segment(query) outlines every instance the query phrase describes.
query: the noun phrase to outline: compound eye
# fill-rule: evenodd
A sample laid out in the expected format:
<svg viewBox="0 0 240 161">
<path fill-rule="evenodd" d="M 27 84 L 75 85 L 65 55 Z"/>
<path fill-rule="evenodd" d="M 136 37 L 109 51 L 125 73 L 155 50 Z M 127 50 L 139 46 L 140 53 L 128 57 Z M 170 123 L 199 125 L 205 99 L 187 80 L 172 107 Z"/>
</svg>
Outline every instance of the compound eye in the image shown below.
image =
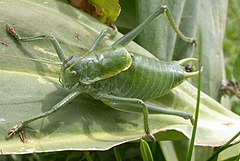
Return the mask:
<svg viewBox="0 0 240 161">
<path fill-rule="evenodd" d="M 73 70 L 72 72 L 71 70 L 72 75 L 77 75 L 77 71 Z"/>
<path fill-rule="evenodd" d="M 188 65 L 185 66 L 185 71 L 188 72 L 193 72 L 194 68 L 194 66 L 188 64 Z"/>
</svg>

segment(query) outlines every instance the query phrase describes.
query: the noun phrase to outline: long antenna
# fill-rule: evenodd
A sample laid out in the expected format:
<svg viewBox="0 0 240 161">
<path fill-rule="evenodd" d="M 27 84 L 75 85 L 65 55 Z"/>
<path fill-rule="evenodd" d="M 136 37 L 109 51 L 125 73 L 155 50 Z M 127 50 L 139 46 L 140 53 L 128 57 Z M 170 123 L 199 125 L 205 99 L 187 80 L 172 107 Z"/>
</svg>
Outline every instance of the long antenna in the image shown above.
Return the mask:
<svg viewBox="0 0 240 161">
<path fill-rule="evenodd" d="M 10 55 L 0 54 L 0 56 L 8 57 L 11 58 L 22 59 L 34 61 L 40 62 L 48 64 L 58 65 L 62 65 L 62 62 L 56 62 L 47 60 L 43 60 L 32 58 L 25 57 L 17 56 Z"/>
</svg>

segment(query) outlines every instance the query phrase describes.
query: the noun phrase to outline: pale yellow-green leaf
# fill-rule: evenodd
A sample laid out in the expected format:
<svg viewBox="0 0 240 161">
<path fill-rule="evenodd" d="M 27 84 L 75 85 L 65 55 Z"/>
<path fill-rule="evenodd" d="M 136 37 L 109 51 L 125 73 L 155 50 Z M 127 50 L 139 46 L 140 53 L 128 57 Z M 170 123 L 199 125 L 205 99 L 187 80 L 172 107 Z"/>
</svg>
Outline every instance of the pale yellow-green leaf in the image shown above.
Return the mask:
<svg viewBox="0 0 240 161">
<path fill-rule="evenodd" d="M 122 143 L 134 140 L 138 140 L 144 136 L 143 123 L 143 116 L 139 114 L 135 114 L 120 112 L 110 108 L 98 101 L 85 94 L 80 96 L 70 104 L 51 116 L 45 118 L 32 123 L 26 129 L 26 136 L 29 142 L 24 145 L 17 136 L 8 141 L 4 139 L 10 129 L 16 124 L 23 120 L 48 110 L 55 104 L 66 96 L 70 91 L 61 87 L 58 81 L 59 70 L 59 66 L 21 59 L 11 58 L 7 56 L 17 56 L 34 58 L 55 61 L 59 61 L 51 45 L 48 41 L 44 41 L 24 43 L 19 44 L 10 36 L 6 33 L 5 24 L 7 23 L 15 27 L 16 31 L 23 36 L 30 36 L 44 34 L 49 34 L 55 36 L 60 43 L 67 55 L 78 54 L 83 54 L 91 45 L 94 40 L 101 30 L 107 27 L 101 24 L 89 16 L 69 6 L 58 1 L 48 0 L 7 0 L 9 1 L 0 0 L 0 55 L 0 150 L 4 154 L 14 154 L 53 151 L 74 150 L 105 150 Z M 203 146 L 215 146 L 222 145 L 234 135 L 240 128 L 240 118 L 236 115 L 226 109 L 206 95 L 202 93 L 200 116 L 196 145 Z M 151 115 L 149 121 L 151 130 L 155 135 L 158 140 L 174 140 L 189 139 L 191 135 L 192 127 L 189 121 L 175 116 L 157 115 Z M 195 109 L 196 89 L 187 82 L 175 88 L 169 95 L 159 99 L 152 100 L 149 102 L 164 107 L 187 111 L 194 114 Z M 134 43 L 130 43 L 127 49 L 147 55 L 152 56 L 150 53 Z M 107 37 L 99 47 L 109 45 L 118 38 L 112 39 Z M 122 36 L 118 33 L 117 37 Z"/>
</svg>

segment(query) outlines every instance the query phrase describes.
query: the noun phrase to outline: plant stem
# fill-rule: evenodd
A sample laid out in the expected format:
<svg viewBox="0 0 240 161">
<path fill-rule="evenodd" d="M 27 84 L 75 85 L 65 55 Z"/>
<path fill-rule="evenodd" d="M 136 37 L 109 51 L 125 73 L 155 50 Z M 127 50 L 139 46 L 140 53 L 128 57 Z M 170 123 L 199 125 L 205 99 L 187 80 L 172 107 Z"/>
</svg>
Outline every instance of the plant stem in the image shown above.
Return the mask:
<svg viewBox="0 0 240 161">
<path fill-rule="evenodd" d="M 191 161 L 194 145 L 197 129 L 198 118 L 199 114 L 200 102 L 201 84 L 201 72 L 199 72 L 198 77 L 198 88 L 197 97 L 196 110 L 195 115 L 194 119 L 195 118 L 192 134 L 191 140 L 188 153 L 187 160 L 187 161 Z M 202 59 L 201 61 L 202 51 L 202 36 L 201 31 L 200 29 L 199 38 L 199 59 L 198 68 L 201 69 L 201 65 Z"/>
</svg>

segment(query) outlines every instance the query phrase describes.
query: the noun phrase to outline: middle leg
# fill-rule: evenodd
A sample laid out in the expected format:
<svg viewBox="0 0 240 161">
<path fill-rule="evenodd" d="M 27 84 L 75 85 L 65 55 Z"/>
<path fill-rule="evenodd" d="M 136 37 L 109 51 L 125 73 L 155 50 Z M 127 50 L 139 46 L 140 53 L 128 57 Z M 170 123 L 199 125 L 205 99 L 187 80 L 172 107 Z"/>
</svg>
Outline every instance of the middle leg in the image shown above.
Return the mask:
<svg viewBox="0 0 240 161">
<path fill-rule="evenodd" d="M 142 113 L 143 115 L 144 126 L 144 130 L 146 134 L 151 140 L 156 141 L 155 137 L 150 133 L 148 117 L 148 109 L 144 102 L 142 100 L 134 98 L 128 98 L 120 97 L 112 95 L 96 93 L 90 93 L 90 95 L 94 98 L 98 100 L 100 100 L 107 105 L 117 110 L 127 112 Z"/>
<path fill-rule="evenodd" d="M 98 100 L 100 100 L 107 105 L 117 110 L 127 112 L 142 113 L 144 118 L 144 128 L 145 132 L 150 139 L 155 141 L 156 140 L 154 136 L 150 133 L 148 117 L 148 114 L 163 114 L 177 116 L 181 117 L 185 119 L 189 119 L 193 125 L 194 120 L 192 114 L 191 114 L 187 112 L 180 111 L 168 109 L 157 107 L 153 105 L 148 104 L 144 102 L 140 99 L 134 98 L 128 98 L 120 97 L 112 95 L 106 94 L 102 94 L 98 92 L 99 93 L 90 93 L 91 96 Z"/>
<path fill-rule="evenodd" d="M 101 32 L 96 39 L 90 48 L 88 52 L 94 51 L 97 47 L 98 45 L 101 41 L 107 34 L 107 33 L 114 37 L 117 33 L 117 28 L 115 27 L 114 29 L 110 28 L 106 28 L 103 30 Z"/>
</svg>

